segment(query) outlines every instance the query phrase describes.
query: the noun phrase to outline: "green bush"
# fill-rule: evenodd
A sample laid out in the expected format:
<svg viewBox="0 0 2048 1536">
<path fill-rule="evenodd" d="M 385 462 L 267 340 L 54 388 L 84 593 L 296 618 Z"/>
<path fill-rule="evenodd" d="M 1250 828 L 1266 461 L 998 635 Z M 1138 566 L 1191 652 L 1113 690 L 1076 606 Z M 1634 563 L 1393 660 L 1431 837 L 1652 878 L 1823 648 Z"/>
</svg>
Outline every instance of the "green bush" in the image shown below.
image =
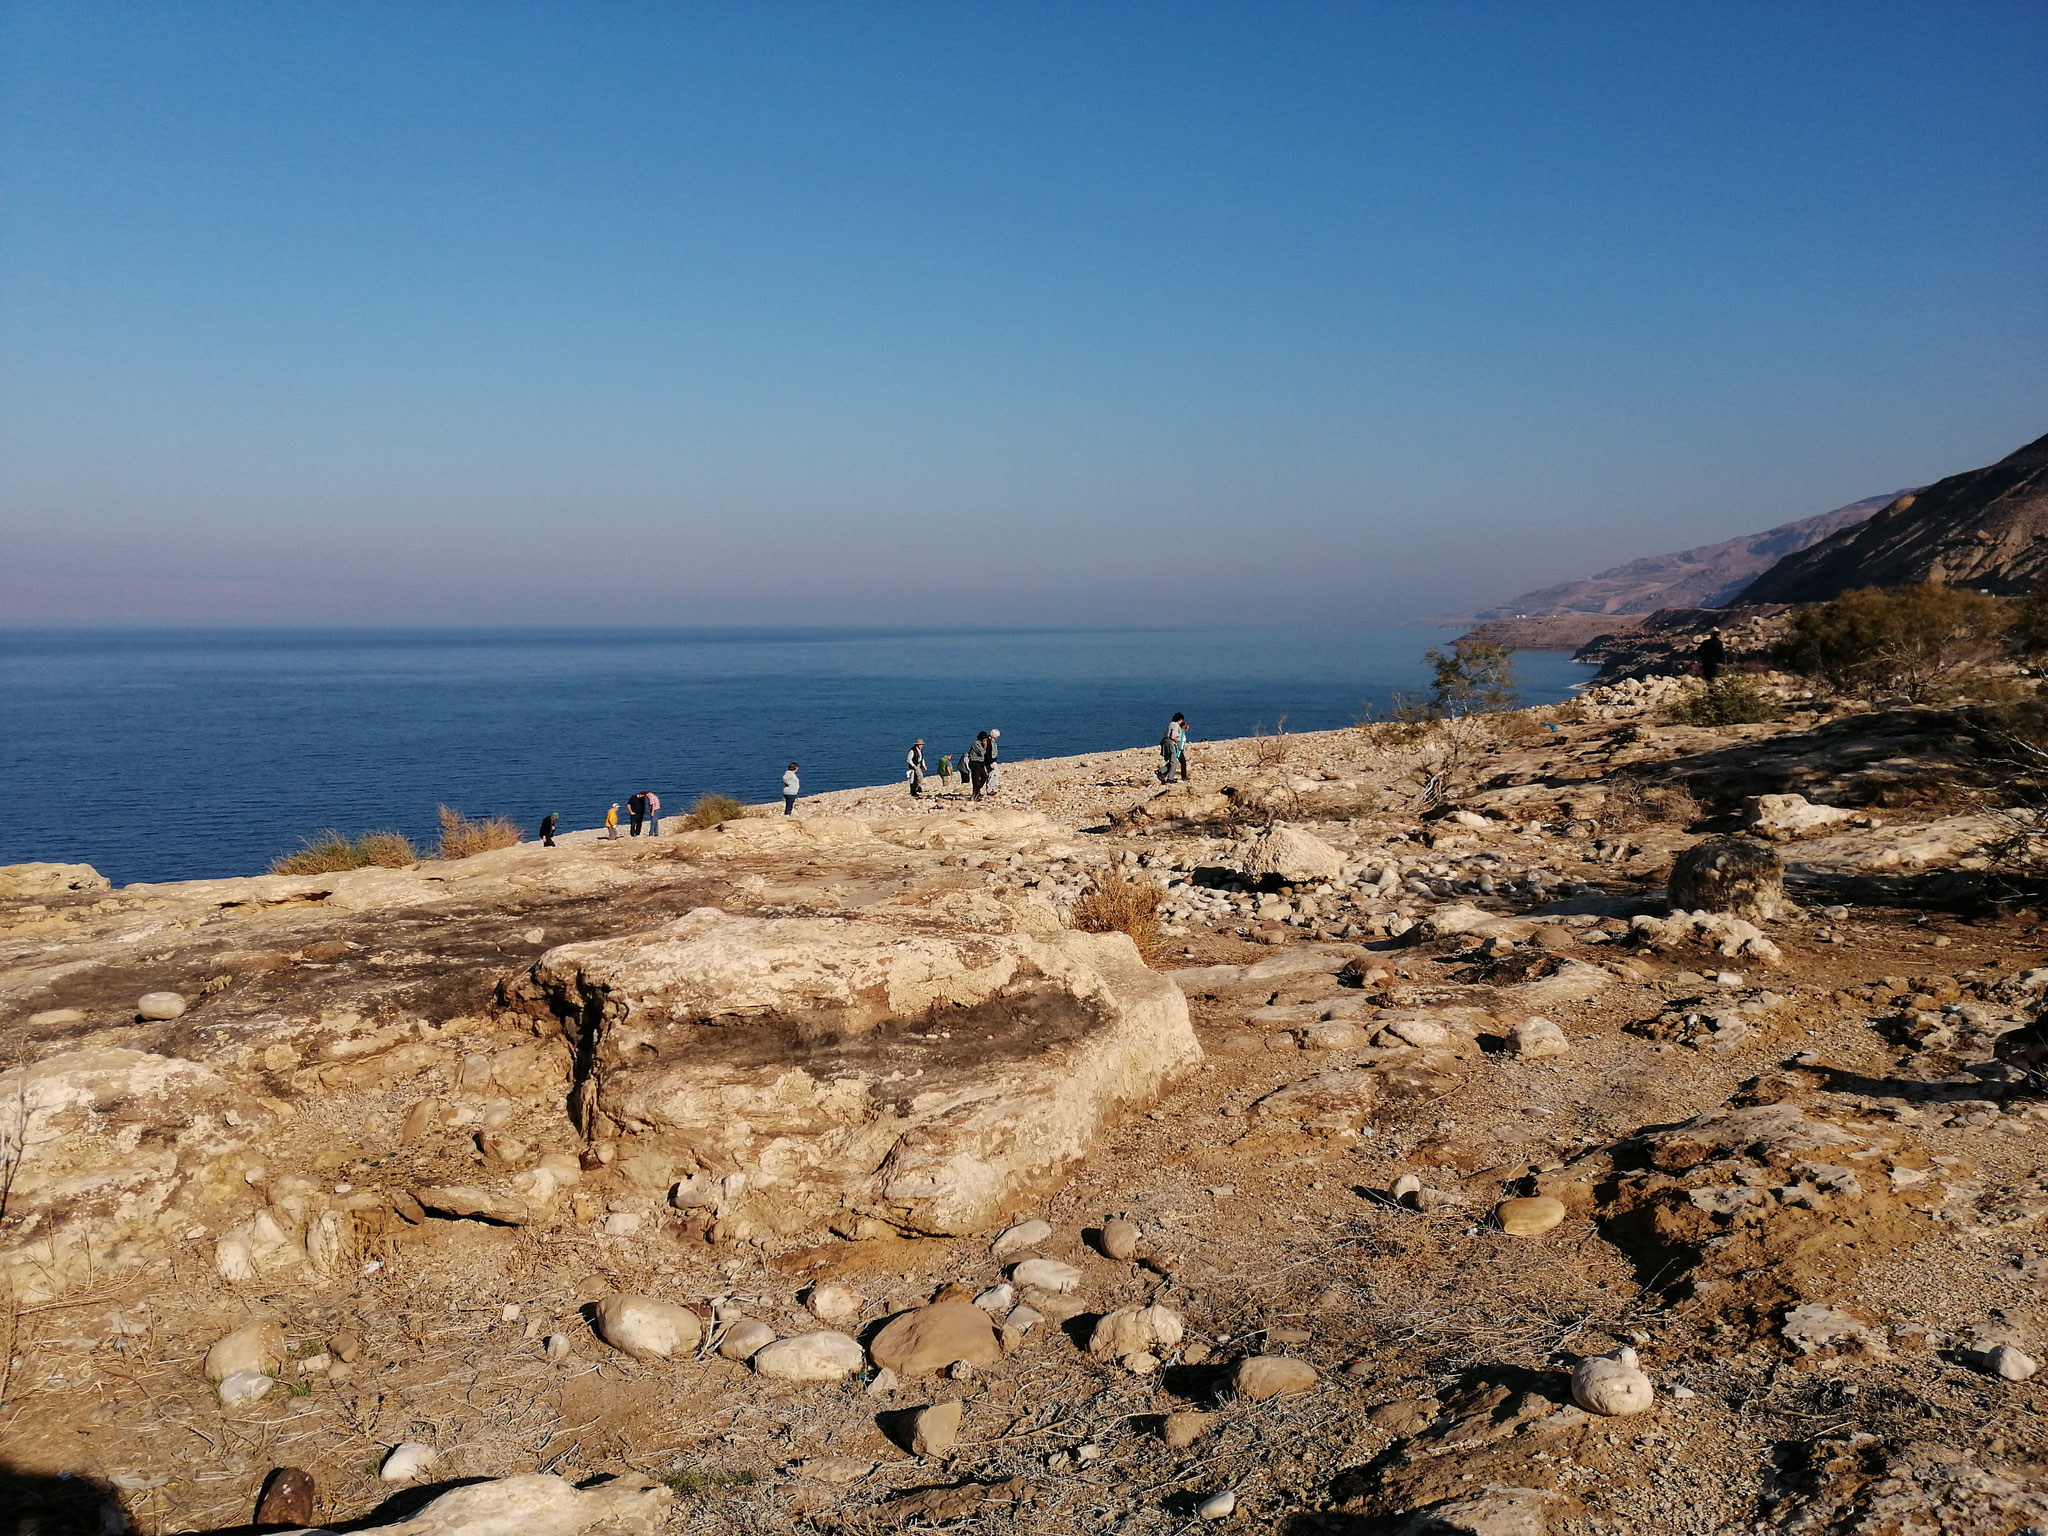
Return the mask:
<svg viewBox="0 0 2048 1536">
<path fill-rule="evenodd" d="M 1864 588 L 1796 614 L 1774 654 L 1779 666 L 1817 679 L 1838 694 L 1861 694 L 1874 700 L 1886 695 L 1902 695 L 1912 703 L 1931 702 L 1951 695 L 1978 679 L 1986 665 L 2001 654 L 2011 622 L 2004 607 L 1994 599 L 1954 588 L 1923 585 L 1890 589 Z"/>
<path fill-rule="evenodd" d="M 706 830 L 731 820 L 745 818 L 749 813 L 743 804 L 730 796 L 714 793 L 708 793 L 699 797 L 683 819 L 683 827 L 692 830 Z"/>
<path fill-rule="evenodd" d="M 1744 677 L 1731 676 L 1717 679 L 1699 693 L 1690 695 L 1670 708 L 1668 718 L 1671 723 L 1707 727 L 1771 722 L 1781 718 L 1781 709 L 1776 699 L 1752 680 Z"/>
</svg>

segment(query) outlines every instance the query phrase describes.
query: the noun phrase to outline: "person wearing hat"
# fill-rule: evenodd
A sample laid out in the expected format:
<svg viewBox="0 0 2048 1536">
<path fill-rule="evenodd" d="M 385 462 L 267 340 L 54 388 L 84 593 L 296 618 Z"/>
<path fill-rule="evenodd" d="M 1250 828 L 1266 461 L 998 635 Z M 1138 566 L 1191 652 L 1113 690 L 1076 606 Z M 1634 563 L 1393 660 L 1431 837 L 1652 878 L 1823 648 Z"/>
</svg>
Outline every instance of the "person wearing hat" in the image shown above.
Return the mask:
<svg viewBox="0 0 2048 1536">
<path fill-rule="evenodd" d="M 543 818 L 539 828 L 543 846 L 548 847 L 555 847 L 554 839 L 558 818 L 556 813 L 551 812 Z"/>
<path fill-rule="evenodd" d="M 607 829 L 607 840 L 618 840 L 619 810 L 618 802 L 613 802 L 607 812 L 604 823 Z"/>
<path fill-rule="evenodd" d="M 923 738 L 918 738 L 906 755 L 906 776 L 909 782 L 911 796 L 916 799 L 922 796 L 922 779 L 926 771 Z"/>
</svg>

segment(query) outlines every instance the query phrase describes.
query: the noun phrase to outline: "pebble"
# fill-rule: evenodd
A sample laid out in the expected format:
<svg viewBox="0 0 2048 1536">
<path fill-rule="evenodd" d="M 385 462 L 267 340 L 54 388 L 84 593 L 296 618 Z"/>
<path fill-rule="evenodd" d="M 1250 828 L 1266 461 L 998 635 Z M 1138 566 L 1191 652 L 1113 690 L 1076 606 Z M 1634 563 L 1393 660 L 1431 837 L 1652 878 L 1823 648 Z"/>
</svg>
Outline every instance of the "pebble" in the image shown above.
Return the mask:
<svg viewBox="0 0 2048 1536">
<path fill-rule="evenodd" d="M 899 1379 L 893 1370 L 883 1367 L 876 1372 L 864 1389 L 865 1394 L 874 1398 L 883 1398 L 893 1393 L 899 1385 Z"/>
<path fill-rule="evenodd" d="M 1203 1500 L 1197 1507 L 1196 1514 L 1204 1520 L 1220 1520 L 1230 1517 L 1236 1510 L 1237 1499 L 1233 1490 L 1225 1489 Z"/>
<path fill-rule="evenodd" d="M 702 1336 L 702 1325 L 696 1314 L 687 1308 L 644 1295 L 620 1294 L 607 1297 L 597 1305 L 597 1329 L 604 1341 L 625 1354 L 644 1360 L 668 1357 L 678 1352 L 694 1350 Z"/>
<path fill-rule="evenodd" d="M 603 1225 L 604 1233 L 609 1236 L 620 1237 L 631 1236 L 637 1234 L 643 1220 L 638 1212 L 615 1212 L 606 1216 Z"/>
<path fill-rule="evenodd" d="M 1106 1221 L 1101 1232 L 1101 1247 L 1104 1254 L 1114 1261 L 1128 1262 L 1136 1256 L 1142 1237 L 1142 1230 L 1135 1222 L 1119 1217 Z"/>
<path fill-rule="evenodd" d="M 1501 1230 L 1508 1235 L 1523 1237 L 1539 1236 L 1553 1230 L 1563 1222 L 1567 1213 L 1562 1202 L 1551 1195 L 1507 1199 L 1496 1208 L 1495 1216 Z"/>
<path fill-rule="evenodd" d="M 1083 1279 L 1082 1272 L 1074 1266 L 1060 1261 L 1034 1257 L 1013 1267 L 1011 1278 L 1016 1284 L 1035 1286 L 1054 1293 L 1066 1293 L 1078 1289 Z"/>
<path fill-rule="evenodd" d="M 542 1351 L 547 1359 L 554 1362 L 559 1362 L 568 1358 L 571 1352 L 571 1342 L 567 1335 L 559 1332 L 548 1335 Z"/>
<path fill-rule="evenodd" d="M 1654 1404 L 1654 1389 L 1648 1377 L 1640 1368 L 1635 1350 L 1625 1347 L 1611 1356 L 1594 1357 L 1583 1361 L 1575 1368 L 1571 1381 L 1572 1396 L 1579 1406 L 1590 1412 L 1606 1416 L 1620 1416 L 1643 1412 Z"/>
<path fill-rule="evenodd" d="M 865 1305 L 865 1298 L 845 1286 L 834 1283 L 823 1283 L 812 1287 L 806 1301 L 806 1308 L 817 1318 L 836 1327 L 858 1318 Z"/>
<path fill-rule="evenodd" d="M 1153 1374 L 1163 1363 L 1158 1356 L 1148 1351 L 1138 1351 L 1122 1357 L 1119 1363 L 1134 1375 L 1145 1376 Z"/>
<path fill-rule="evenodd" d="M 1251 1356 L 1240 1362 L 1232 1374 L 1232 1386 L 1239 1396 L 1251 1401 L 1264 1401 L 1279 1397 L 1298 1395 L 1313 1389 L 1318 1379 L 1316 1369 L 1306 1362 L 1283 1356 Z"/>
<path fill-rule="evenodd" d="M 769 1379 L 802 1382 L 825 1382 L 841 1380 L 859 1370 L 865 1362 L 865 1353 L 858 1341 L 841 1332 L 822 1330 L 784 1339 L 768 1345 L 752 1356 L 751 1363 L 757 1373 Z"/>
<path fill-rule="evenodd" d="M 776 1340 L 775 1330 L 763 1321 L 742 1319 L 733 1323 L 725 1330 L 718 1346 L 718 1354 L 729 1360 L 744 1362 Z"/>
<path fill-rule="evenodd" d="M 142 1020 L 165 1021 L 177 1019 L 186 1012 L 187 1006 L 185 999 L 178 993 L 167 991 L 146 993 L 137 1000 L 136 1013 Z"/>
<path fill-rule="evenodd" d="M 1983 1362 L 1992 1375 L 2011 1382 L 2023 1382 L 2033 1377 L 2038 1369 L 2038 1361 L 2010 1344 L 1999 1344 L 1986 1353 Z"/>
<path fill-rule="evenodd" d="M 380 1467 L 379 1478 L 387 1482 L 404 1482 L 413 1480 L 430 1467 L 436 1459 L 436 1453 L 430 1446 L 419 1442 L 403 1442 L 393 1447 Z"/>
<path fill-rule="evenodd" d="M 949 1399 L 916 1411 L 911 1420 L 911 1452 L 919 1457 L 943 1458 L 951 1453 L 955 1446 L 965 1406 L 959 1399 Z"/>
<path fill-rule="evenodd" d="M 1048 1222 L 1034 1219 L 1013 1226 L 1000 1233 L 991 1245 L 990 1252 L 992 1258 L 1001 1261 L 1017 1253 L 1026 1251 L 1050 1240 L 1054 1231 Z"/>
</svg>

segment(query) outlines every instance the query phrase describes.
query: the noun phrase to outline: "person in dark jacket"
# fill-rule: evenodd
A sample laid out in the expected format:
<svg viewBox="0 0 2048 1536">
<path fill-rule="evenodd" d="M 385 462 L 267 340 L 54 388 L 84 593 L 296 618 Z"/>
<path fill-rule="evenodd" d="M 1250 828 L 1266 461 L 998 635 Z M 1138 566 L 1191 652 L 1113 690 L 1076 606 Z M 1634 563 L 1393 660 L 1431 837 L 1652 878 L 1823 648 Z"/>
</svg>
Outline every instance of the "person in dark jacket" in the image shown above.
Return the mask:
<svg viewBox="0 0 2048 1536">
<path fill-rule="evenodd" d="M 906 756 L 906 776 L 909 783 L 911 796 L 915 798 L 923 796 L 922 781 L 926 771 L 923 740 L 919 738 L 913 745 Z"/>
<path fill-rule="evenodd" d="M 973 800 L 982 800 L 988 779 L 994 749 L 988 731 L 977 732 L 966 761 Z"/>
<path fill-rule="evenodd" d="M 1695 656 L 1701 677 L 1710 685 L 1717 680 L 1725 663 L 1727 651 L 1720 632 L 1717 628 L 1697 648 Z"/>
<path fill-rule="evenodd" d="M 646 809 L 646 798 L 644 792 L 636 792 L 628 798 L 627 807 L 630 818 L 630 836 L 637 837 L 641 835 Z"/>
<path fill-rule="evenodd" d="M 544 847 L 555 847 L 555 832 L 558 820 L 557 814 L 551 812 L 543 818 L 539 829 Z"/>
</svg>

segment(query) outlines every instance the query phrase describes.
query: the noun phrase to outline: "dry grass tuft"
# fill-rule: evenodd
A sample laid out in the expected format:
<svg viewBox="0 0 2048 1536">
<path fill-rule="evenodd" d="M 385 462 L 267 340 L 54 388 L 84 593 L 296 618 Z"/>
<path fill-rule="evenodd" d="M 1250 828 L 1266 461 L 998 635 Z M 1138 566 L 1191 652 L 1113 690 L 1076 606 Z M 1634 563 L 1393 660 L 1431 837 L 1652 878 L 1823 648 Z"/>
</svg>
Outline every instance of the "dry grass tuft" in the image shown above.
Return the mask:
<svg viewBox="0 0 2048 1536">
<path fill-rule="evenodd" d="M 727 821 L 746 818 L 750 813 L 742 803 L 727 795 L 708 793 L 699 797 L 682 820 L 682 826 L 689 830 L 709 830 Z"/>
<path fill-rule="evenodd" d="M 1072 928 L 1089 933 L 1123 933 L 1132 938 L 1146 964 L 1153 964 L 1161 950 L 1163 939 L 1156 913 L 1164 899 L 1165 892 L 1152 881 L 1114 877 L 1101 880 L 1074 905 L 1068 922 Z"/>
<path fill-rule="evenodd" d="M 1538 715 L 1530 711 L 1515 710 L 1495 713 L 1484 716 L 1493 739 L 1504 747 L 1527 747 L 1544 741 L 1553 734 Z"/>
<path fill-rule="evenodd" d="M 445 805 L 436 808 L 441 828 L 437 856 L 445 860 L 463 859 L 483 852 L 514 846 L 521 841 L 520 828 L 511 820 L 503 816 L 473 819 Z"/>
<path fill-rule="evenodd" d="M 1277 767 L 1287 762 L 1293 755 L 1296 744 L 1288 738 L 1285 731 L 1287 716 L 1283 714 L 1278 718 L 1274 733 L 1269 736 L 1262 725 L 1257 727 L 1250 745 L 1251 758 L 1254 765 L 1260 767 Z"/>
<path fill-rule="evenodd" d="M 1623 774 L 1610 781 L 1602 821 L 1604 825 L 1615 830 L 1628 830 L 1654 824 L 1688 825 L 1706 813 L 1700 803 L 1688 789 L 1679 785 L 1652 786 L 1637 778 Z"/>
<path fill-rule="evenodd" d="M 303 875 L 337 872 L 372 867 L 401 868 L 419 862 L 420 855 L 409 839 L 392 831 L 369 832 L 353 839 L 335 829 L 325 829 L 312 839 L 304 840 L 301 850 L 277 857 L 269 867 L 272 874 Z"/>
</svg>

